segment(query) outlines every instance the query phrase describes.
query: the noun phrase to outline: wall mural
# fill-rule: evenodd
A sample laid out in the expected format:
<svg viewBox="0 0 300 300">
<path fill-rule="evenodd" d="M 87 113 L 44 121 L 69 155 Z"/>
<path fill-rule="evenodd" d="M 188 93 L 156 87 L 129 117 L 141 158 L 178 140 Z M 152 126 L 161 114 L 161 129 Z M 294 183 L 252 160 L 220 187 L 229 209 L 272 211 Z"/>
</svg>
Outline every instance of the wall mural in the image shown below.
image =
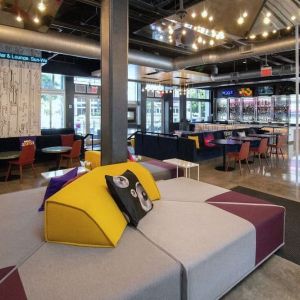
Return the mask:
<svg viewBox="0 0 300 300">
<path fill-rule="evenodd" d="M 10 137 L 34 135 L 40 135 L 40 113 L 41 91 L 40 82 L 41 84 L 41 65 L 37 63 L 31 63 L 4 59 L 0 59 L 0 137 Z M 2 51 L 19 54 L 37 56 L 41 56 L 38 51 L 27 49 L 21 49 L 17 47 L 3 46 L 0 49 Z"/>
</svg>

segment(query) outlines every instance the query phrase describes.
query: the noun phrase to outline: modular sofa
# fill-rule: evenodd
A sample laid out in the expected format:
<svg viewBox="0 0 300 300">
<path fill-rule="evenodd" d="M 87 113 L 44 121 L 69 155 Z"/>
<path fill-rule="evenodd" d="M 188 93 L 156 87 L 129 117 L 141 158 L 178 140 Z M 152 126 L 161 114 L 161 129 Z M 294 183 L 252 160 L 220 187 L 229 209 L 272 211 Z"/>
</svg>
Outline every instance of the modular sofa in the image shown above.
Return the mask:
<svg viewBox="0 0 300 300">
<path fill-rule="evenodd" d="M 1 224 L 0 239 L 0 298 L 7 299 L 94 299 L 162 299 L 166 300 L 187 299 L 218 299 L 246 276 L 284 244 L 284 221 L 285 211 L 283 207 L 271 205 L 261 200 L 228 191 L 228 190 L 182 177 L 158 182 L 161 199 L 154 202 L 154 208 L 140 223 L 137 229 L 127 226 L 120 240 L 115 248 L 89 248 L 44 242 L 43 225 L 44 214 L 37 211 L 46 188 L 34 189 L 0 196 L 0 220 Z M 70 184 L 69 189 L 89 182 L 89 178 L 99 177 L 102 166 Z M 86 193 L 84 188 L 77 197 L 84 199 Z M 117 167 L 126 170 L 130 162 Z M 74 231 L 77 225 L 73 222 Z M 85 206 L 90 202 L 87 198 Z"/>
</svg>

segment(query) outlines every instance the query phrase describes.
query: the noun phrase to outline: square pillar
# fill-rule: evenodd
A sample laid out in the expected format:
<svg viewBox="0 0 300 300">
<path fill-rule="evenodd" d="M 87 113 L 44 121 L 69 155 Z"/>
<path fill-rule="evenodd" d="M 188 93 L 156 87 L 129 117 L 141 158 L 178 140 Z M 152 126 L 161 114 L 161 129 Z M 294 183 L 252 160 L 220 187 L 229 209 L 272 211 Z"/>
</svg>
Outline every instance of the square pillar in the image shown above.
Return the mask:
<svg viewBox="0 0 300 300">
<path fill-rule="evenodd" d="M 127 120 L 128 102 L 127 96 L 128 82 L 128 0 L 103 0 L 101 4 L 101 75 L 102 85 L 101 89 L 102 113 L 101 121 L 102 135 L 101 143 L 102 153 L 102 165 L 106 165 L 110 164 L 119 163 L 127 161 L 127 130 L 128 124 Z"/>
</svg>

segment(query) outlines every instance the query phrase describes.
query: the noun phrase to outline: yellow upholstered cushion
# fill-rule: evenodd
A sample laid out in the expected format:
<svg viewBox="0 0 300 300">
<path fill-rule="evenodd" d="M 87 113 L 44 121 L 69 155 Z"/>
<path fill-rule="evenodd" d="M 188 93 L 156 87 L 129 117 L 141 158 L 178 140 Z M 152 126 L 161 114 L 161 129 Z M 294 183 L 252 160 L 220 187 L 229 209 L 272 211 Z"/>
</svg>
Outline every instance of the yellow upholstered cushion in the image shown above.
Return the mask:
<svg viewBox="0 0 300 300">
<path fill-rule="evenodd" d="M 45 208 L 45 239 L 50 242 L 54 242 L 84 246 L 101 247 L 114 247 L 118 242 L 127 224 L 126 220 L 108 191 L 105 178 L 105 174 L 113 176 L 122 174 L 128 169 L 136 174 L 151 200 L 158 200 L 160 195 L 151 173 L 140 164 L 133 162 L 124 163 L 99 167 L 79 178 L 55 194 L 46 201 Z"/>
<path fill-rule="evenodd" d="M 194 140 L 195 141 L 196 149 L 200 149 L 199 140 L 198 136 L 188 136 L 188 139 Z"/>
<path fill-rule="evenodd" d="M 85 161 L 87 161 L 91 163 L 91 168 L 93 169 L 97 167 L 101 166 L 101 152 L 99 151 L 86 151 L 85 154 Z"/>
</svg>

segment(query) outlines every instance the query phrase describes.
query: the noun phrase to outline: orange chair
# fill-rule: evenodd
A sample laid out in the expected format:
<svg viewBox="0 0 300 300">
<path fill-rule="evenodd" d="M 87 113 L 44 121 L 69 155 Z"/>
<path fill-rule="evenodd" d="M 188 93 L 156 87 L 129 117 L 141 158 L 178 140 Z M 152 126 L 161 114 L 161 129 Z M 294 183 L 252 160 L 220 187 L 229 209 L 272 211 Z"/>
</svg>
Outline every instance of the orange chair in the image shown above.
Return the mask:
<svg viewBox="0 0 300 300">
<path fill-rule="evenodd" d="M 228 158 L 227 163 L 226 170 L 228 170 L 229 165 L 229 161 L 232 159 L 234 159 L 235 165 L 237 160 L 239 163 L 240 172 L 242 175 L 242 170 L 241 161 L 244 160 L 245 160 L 249 171 L 250 173 L 250 169 L 248 161 L 249 154 L 250 148 L 250 142 L 244 142 L 241 146 L 240 151 L 238 152 L 229 152 L 226 154 Z"/>
<path fill-rule="evenodd" d="M 262 138 L 258 147 L 254 147 L 250 148 L 250 153 L 253 153 L 253 161 L 254 163 L 254 159 L 255 155 L 258 155 L 260 167 L 261 165 L 261 155 L 264 154 L 265 156 L 266 161 L 268 166 L 269 166 L 268 157 L 268 138 Z"/>
<path fill-rule="evenodd" d="M 282 157 L 284 161 L 284 155 L 282 150 L 285 146 L 287 143 L 287 136 L 285 135 L 279 135 L 277 139 L 277 140 L 276 144 L 269 144 L 270 154 L 270 155 L 275 154 L 278 161 L 279 157 L 279 151 L 282 156 Z"/>
<path fill-rule="evenodd" d="M 75 160 L 77 159 L 80 164 L 80 161 L 81 147 L 82 143 L 81 140 L 75 140 L 73 143 L 71 151 L 69 153 L 63 154 L 61 155 L 59 165 L 59 169 L 61 166 L 61 162 L 62 164 L 63 159 L 67 159 L 68 160 L 67 165 L 68 168 L 73 166 L 73 160 Z"/>
<path fill-rule="evenodd" d="M 35 155 L 36 149 L 35 145 L 25 145 L 27 146 L 22 146 L 22 149 L 19 158 L 15 160 L 9 161 L 9 165 L 5 181 L 7 181 L 11 173 L 11 170 L 13 165 L 19 166 L 20 178 L 20 183 L 22 183 L 23 179 L 23 167 L 27 165 L 31 165 L 34 175 L 36 178 L 36 174 L 34 166 Z"/>
</svg>

